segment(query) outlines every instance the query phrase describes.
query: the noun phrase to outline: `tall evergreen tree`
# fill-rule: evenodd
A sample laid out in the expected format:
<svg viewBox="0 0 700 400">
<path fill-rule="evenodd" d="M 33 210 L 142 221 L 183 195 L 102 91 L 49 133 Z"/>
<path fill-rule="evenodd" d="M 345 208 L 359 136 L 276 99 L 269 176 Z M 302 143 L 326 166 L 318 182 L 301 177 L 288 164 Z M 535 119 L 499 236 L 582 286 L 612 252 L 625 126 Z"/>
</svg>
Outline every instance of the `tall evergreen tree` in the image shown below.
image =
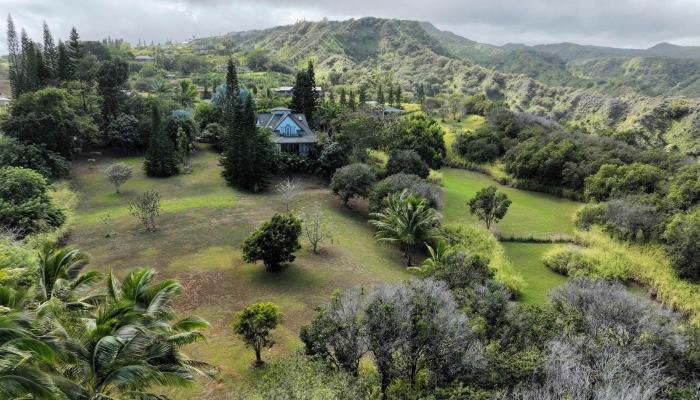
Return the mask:
<svg viewBox="0 0 700 400">
<path fill-rule="evenodd" d="M 398 108 L 402 107 L 401 106 L 402 100 L 402 92 L 401 87 L 399 83 L 397 83 L 395 87 L 394 94 L 394 106 Z"/>
<path fill-rule="evenodd" d="M 297 71 L 296 81 L 293 90 L 293 96 L 290 105 L 294 112 L 298 113 L 302 113 L 305 115 L 310 126 L 313 126 L 314 120 L 314 113 L 317 105 L 319 94 L 316 90 L 314 66 L 310 60 L 306 71 Z"/>
<path fill-rule="evenodd" d="M 423 83 L 420 83 L 417 88 L 416 91 L 416 96 L 418 100 L 421 105 L 424 103 L 426 95 Z"/>
<path fill-rule="evenodd" d="M 98 92 L 102 97 L 102 117 L 105 127 L 113 119 L 117 117 L 119 113 L 120 100 L 122 96 L 122 90 L 127 82 L 129 75 L 129 67 L 127 62 L 120 59 L 103 62 L 99 68 L 97 75 Z"/>
<path fill-rule="evenodd" d="M 22 86 L 21 82 L 22 80 L 20 60 L 21 55 L 20 50 L 20 46 L 13 20 L 8 14 L 7 25 L 8 55 L 9 65 L 9 79 L 13 98 L 18 98 L 22 93 Z"/>
<path fill-rule="evenodd" d="M 357 110 L 356 109 L 356 105 L 355 96 L 353 91 L 352 88 L 349 92 L 349 94 L 348 107 L 353 111 Z"/>
<path fill-rule="evenodd" d="M 361 85 L 359 89 L 359 94 L 358 94 L 360 106 L 364 106 L 367 100 L 366 91 L 366 89 L 364 85 Z"/>
<path fill-rule="evenodd" d="M 340 91 L 340 95 L 339 104 L 341 108 L 343 108 L 347 107 L 347 97 L 346 92 L 344 88 L 341 88 Z"/>
<path fill-rule="evenodd" d="M 292 98 L 290 104 L 290 108 L 296 113 L 304 113 L 306 92 L 309 86 L 308 81 L 308 75 L 306 71 L 298 71 L 296 77 L 295 84 L 292 90 Z"/>
<path fill-rule="evenodd" d="M 76 79 L 77 65 L 79 61 L 82 56 L 82 49 L 79 35 L 74 26 L 71 30 L 67 47 L 69 60 L 70 60 L 69 69 L 69 76 L 71 80 Z"/>
<path fill-rule="evenodd" d="M 53 80 L 57 78 L 58 72 L 58 54 L 51 32 L 45 20 L 43 23 L 43 56 L 49 79 Z"/>
<path fill-rule="evenodd" d="M 388 91 L 387 92 L 387 96 L 386 101 L 387 99 L 387 104 L 392 105 L 394 102 L 394 91 L 393 84 L 389 83 L 388 88 L 387 86 Z"/>
<path fill-rule="evenodd" d="M 144 170 L 147 175 L 153 177 L 166 177 L 174 175 L 179 172 L 179 156 L 170 138 L 162 127 L 160 110 L 157 104 L 151 104 L 151 134 L 149 146 L 145 156 L 144 166 Z"/>
<path fill-rule="evenodd" d="M 377 94 L 377 102 L 380 104 L 384 104 L 385 100 L 385 99 L 382 86 L 381 84 L 378 85 Z"/>
<path fill-rule="evenodd" d="M 60 40 L 59 41 L 57 51 L 57 69 L 56 73 L 57 77 L 60 81 L 67 81 L 71 79 L 71 62 L 66 45 Z"/>
</svg>

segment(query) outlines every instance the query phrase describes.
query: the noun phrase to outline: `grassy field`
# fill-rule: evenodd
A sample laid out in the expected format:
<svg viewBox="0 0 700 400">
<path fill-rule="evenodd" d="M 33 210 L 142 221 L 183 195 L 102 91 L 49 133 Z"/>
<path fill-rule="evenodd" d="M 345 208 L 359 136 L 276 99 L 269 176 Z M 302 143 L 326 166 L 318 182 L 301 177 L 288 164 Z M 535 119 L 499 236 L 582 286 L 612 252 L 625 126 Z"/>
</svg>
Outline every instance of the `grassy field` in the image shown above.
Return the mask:
<svg viewBox="0 0 700 400">
<path fill-rule="evenodd" d="M 570 234 L 574 233 L 573 215 L 582 204 L 545 194 L 520 190 L 501 185 L 488 176 L 475 172 L 446 168 L 441 170 L 445 189 L 444 220 L 453 223 L 481 223 L 469 212 L 468 201 L 479 189 L 493 184 L 507 194 L 512 203 L 505 217 L 493 230 L 506 235 L 545 237 L 552 235 Z M 504 243 L 506 254 L 515 271 L 521 275 L 527 285 L 523 291 L 521 301 L 528 303 L 546 303 L 548 290 L 560 284 L 566 279 L 546 268 L 541 260 L 542 256 L 553 245 L 532 243 Z"/>
<path fill-rule="evenodd" d="M 503 244 L 507 256 L 513 265 L 513 269 L 523 277 L 527 284 L 526 288 L 522 292 L 520 301 L 527 304 L 542 304 L 547 302 L 547 295 L 549 290 L 564 283 L 567 279 L 562 275 L 558 274 L 545 267 L 541 261 L 542 255 L 556 245 L 551 244 L 525 243 L 507 242 Z"/>
<path fill-rule="evenodd" d="M 478 223 L 477 218 L 469 213 L 468 200 L 473 197 L 478 190 L 491 185 L 506 193 L 512 202 L 507 214 L 503 220 L 498 223 L 494 230 L 499 231 L 505 235 L 523 235 L 544 236 L 550 234 L 570 234 L 574 232 L 573 215 L 582 204 L 572 201 L 541 193 L 520 190 L 499 184 L 489 177 L 480 173 L 457 169 L 445 168 L 441 170 L 445 189 L 445 203 L 444 214 L 447 221 L 454 222 Z"/>
<path fill-rule="evenodd" d="M 253 355 L 232 332 L 231 325 L 236 313 L 250 303 L 271 300 L 280 306 L 284 314 L 283 322 L 273 334 L 277 344 L 263 355 L 266 360 L 273 360 L 301 346 L 298 336 L 299 329 L 314 315 L 314 307 L 327 301 L 334 290 L 358 286 L 371 287 L 379 283 L 396 281 L 408 277 L 398 250 L 392 246 L 376 243 L 372 238 L 372 231 L 361 212 L 348 210 L 341 206 L 320 181 L 310 178 L 303 180 L 304 191 L 295 209 L 319 201 L 332 219 L 336 232 L 334 244 L 323 246 L 321 255 L 312 255 L 305 243 L 295 262 L 281 273 L 266 272 L 261 264 L 251 265 L 242 261 L 239 249 L 244 238 L 262 222 L 284 209 L 281 198 L 272 192 L 256 195 L 239 192 L 227 186 L 220 174 L 217 155 L 201 150 L 193 159 L 193 173 L 165 179 L 151 179 L 142 175 L 140 158 L 119 159 L 135 167 L 134 177 L 124 185 L 122 194 L 116 194 L 101 172 L 114 159 L 102 158 L 95 163 L 75 162 L 71 183 L 80 197 L 75 218 L 75 226 L 69 239 L 71 244 L 91 254 L 91 267 L 106 271 L 112 267 L 119 275 L 132 268 L 150 266 L 160 271 L 160 276 L 178 279 L 183 285 L 185 294 L 178 304 L 178 311 L 183 314 L 198 314 L 209 320 L 211 324 L 207 342 L 191 346 L 189 354 L 219 366 L 223 375 L 220 382 L 207 381 L 197 388 L 175 394 L 176 398 L 224 399 L 233 386 L 250 378 Z M 136 219 L 128 214 L 127 205 L 132 197 L 147 189 L 155 189 L 162 194 L 163 211 L 158 220 L 158 232 L 143 233 Z"/>
</svg>

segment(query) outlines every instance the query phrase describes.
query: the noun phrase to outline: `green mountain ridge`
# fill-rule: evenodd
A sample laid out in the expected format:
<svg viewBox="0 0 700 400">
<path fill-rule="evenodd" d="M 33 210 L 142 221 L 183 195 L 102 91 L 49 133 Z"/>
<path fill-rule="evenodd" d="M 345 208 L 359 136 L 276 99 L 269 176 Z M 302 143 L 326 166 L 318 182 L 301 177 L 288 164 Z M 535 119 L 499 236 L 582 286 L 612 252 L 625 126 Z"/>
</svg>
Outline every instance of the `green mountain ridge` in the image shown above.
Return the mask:
<svg viewBox="0 0 700 400">
<path fill-rule="evenodd" d="M 438 35 L 425 29 L 425 23 L 390 19 L 363 18 L 343 21 L 304 22 L 257 31 L 232 33 L 224 37 L 201 39 L 210 41 L 229 40 L 243 50 L 264 49 L 281 62 L 300 67 L 309 59 L 314 59 L 319 80 L 329 80 L 329 76 L 336 76 L 335 83 L 343 85 L 366 85 L 372 92 L 378 83 L 399 82 L 405 94 L 411 93 L 419 84 L 423 84 L 429 96 L 442 95 L 458 92 L 468 95 L 483 93 L 491 99 L 504 101 L 511 109 L 551 118 L 572 129 L 578 129 L 594 134 L 618 134 L 642 146 L 672 146 L 692 154 L 700 154 L 700 101 L 694 99 L 641 96 L 635 93 L 612 96 L 596 90 L 572 87 L 548 85 L 533 78 L 517 73 L 506 73 L 475 64 L 456 55 L 460 43 L 472 47 L 466 51 L 476 52 L 484 57 L 489 53 L 504 56 L 497 51 L 448 34 Z M 572 74 L 574 79 L 586 80 Z M 550 60 L 549 65 L 560 64 Z"/>
</svg>

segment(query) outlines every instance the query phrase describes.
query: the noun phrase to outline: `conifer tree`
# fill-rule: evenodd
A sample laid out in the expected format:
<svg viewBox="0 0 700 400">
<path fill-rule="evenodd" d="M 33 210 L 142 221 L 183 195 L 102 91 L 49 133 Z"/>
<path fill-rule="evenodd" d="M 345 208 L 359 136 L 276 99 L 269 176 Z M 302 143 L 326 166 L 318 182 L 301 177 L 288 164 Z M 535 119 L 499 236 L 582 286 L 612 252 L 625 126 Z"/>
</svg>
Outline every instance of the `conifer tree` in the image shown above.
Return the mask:
<svg viewBox="0 0 700 400">
<path fill-rule="evenodd" d="M 387 93 L 387 96 L 386 101 L 387 99 L 387 104 L 392 105 L 394 102 L 394 91 L 393 86 L 390 82 L 387 88 L 388 89 Z"/>
<path fill-rule="evenodd" d="M 50 79 L 52 80 L 57 78 L 58 62 L 58 54 L 51 32 L 45 20 L 43 23 L 43 56 L 45 65 Z"/>
<path fill-rule="evenodd" d="M 71 30 L 67 47 L 68 53 L 68 57 L 70 61 L 69 66 L 69 77 L 71 80 L 76 79 L 77 67 L 78 62 L 82 55 L 82 50 L 80 42 L 80 38 L 74 26 Z"/>
<path fill-rule="evenodd" d="M 355 96 L 353 91 L 352 88 L 349 92 L 349 94 L 348 107 L 353 111 L 357 110 L 356 109 L 356 105 Z"/>
<path fill-rule="evenodd" d="M 344 88 L 341 88 L 340 91 L 340 97 L 339 104 L 341 108 L 343 108 L 347 107 L 347 99 L 346 92 Z"/>
<path fill-rule="evenodd" d="M 383 92 L 382 85 L 380 84 L 378 85 L 377 94 L 377 101 L 378 103 L 383 105 L 385 101 L 384 93 Z"/>
<path fill-rule="evenodd" d="M 318 100 L 318 94 L 316 90 L 314 66 L 310 60 L 306 71 L 298 71 L 294 87 L 292 100 L 290 106 L 295 113 L 302 113 L 305 115 L 310 126 L 313 126 L 313 119 Z"/>
<path fill-rule="evenodd" d="M 359 89 L 359 93 L 358 95 L 359 99 L 359 103 L 361 107 L 364 106 L 367 100 L 366 93 L 366 89 L 364 85 L 361 85 Z"/>
<path fill-rule="evenodd" d="M 12 19 L 10 15 L 8 15 L 7 24 L 8 55 L 9 65 L 9 79 L 13 98 L 18 98 L 22 93 L 20 56 L 21 58 L 20 47 L 16 30 Z"/>
<path fill-rule="evenodd" d="M 60 81 L 67 81 L 71 79 L 71 63 L 66 46 L 60 39 L 57 48 L 57 69 L 56 73 L 57 77 Z"/>
<path fill-rule="evenodd" d="M 398 84 L 395 86 L 394 95 L 394 106 L 398 108 L 401 108 L 402 96 L 402 92 L 400 84 L 396 83 Z"/>
<path fill-rule="evenodd" d="M 157 104 L 152 104 L 151 109 L 151 134 L 149 146 L 145 156 L 144 166 L 144 170 L 147 175 L 153 177 L 166 177 L 174 175 L 179 172 L 179 156 L 172 141 L 162 127 L 160 110 Z"/>
<path fill-rule="evenodd" d="M 416 92 L 416 96 L 418 100 L 421 105 L 424 103 L 426 95 L 425 94 L 424 85 L 421 83 L 420 83 L 417 88 Z"/>
</svg>

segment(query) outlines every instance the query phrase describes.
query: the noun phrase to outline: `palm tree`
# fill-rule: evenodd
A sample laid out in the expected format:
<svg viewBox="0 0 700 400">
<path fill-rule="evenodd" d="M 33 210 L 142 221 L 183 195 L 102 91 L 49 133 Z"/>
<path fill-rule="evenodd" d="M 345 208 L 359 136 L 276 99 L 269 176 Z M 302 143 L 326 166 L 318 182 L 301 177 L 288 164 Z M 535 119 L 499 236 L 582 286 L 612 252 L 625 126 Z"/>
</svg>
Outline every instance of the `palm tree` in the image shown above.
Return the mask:
<svg viewBox="0 0 700 400">
<path fill-rule="evenodd" d="M 370 221 L 378 230 L 375 236 L 376 240 L 399 243 L 404 252 L 408 266 L 412 266 L 411 251 L 417 245 L 423 245 L 427 240 L 435 235 L 438 222 L 435 210 L 429 207 L 426 200 L 421 197 L 411 194 L 404 190 L 402 193 L 395 193 L 387 196 L 386 205 L 382 212 L 370 214 L 374 219 Z"/>
<path fill-rule="evenodd" d="M 172 91 L 172 85 L 168 81 L 161 77 L 156 77 L 153 81 L 150 88 L 150 92 L 155 94 L 161 97 L 165 97 L 169 95 Z"/>
<path fill-rule="evenodd" d="M 177 101 L 184 107 L 192 107 L 194 104 L 198 94 L 197 88 L 192 81 L 188 80 L 181 80 L 177 89 Z"/>
<path fill-rule="evenodd" d="M 22 291 L 18 292 L 8 287 L 2 286 L 0 295 L 3 304 L 0 308 L 0 398 L 7 399 L 18 398 L 51 399 L 55 398 L 54 387 L 51 376 L 41 369 L 40 364 L 53 364 L 56 359 L 56 348 L 36 336 L 31 330 L 33 322 L 31 314 L 13 307 L 22 307 L 26 292 Z"/>
<path fill-rule="evenodd" d="M 56 249 L 47 244 L 42 249 L 39 254 L 38 276 L 37 285 L 39 301 L 44 302 L 58 297 L 61 301 L 74 301 L 74 295 L 91 286 L 102 278 L 98 271 L 81 272 L 89 261 L 88 255 L 79 251 L 68 248 Z M 82 304 L 88 302 L 90 298 L 82 298 L 77 301 Z"/>
<path fill-rule="evenodd" d="M 208 327 L 208 323 L 199 317 L 190 317 L 171 323 L 174 318 L 172 302 L 182 289 L 177 282 L 170 280 L 154 282 L 155 270 L 143 269 L 132 272 L 120 283 L 111 272 L 107 280 L 107 294 L 103 303 L 79 318 L 55 318 L 54 334 L 62 339 L 68 354 L 61 370 L 67 381 L 64 386 L 71 392 L 87 398 L 111 399 L 115 396 L 130 398 L 160 398 L 147 390 L 154 386 L 182 387 L 192 385 L 196 376 L 211 376 L 215 373 L 208 364 L 190 359 L 181 352 L 182 347 L 204 338 L 202 331 Z"/>
</svg>

